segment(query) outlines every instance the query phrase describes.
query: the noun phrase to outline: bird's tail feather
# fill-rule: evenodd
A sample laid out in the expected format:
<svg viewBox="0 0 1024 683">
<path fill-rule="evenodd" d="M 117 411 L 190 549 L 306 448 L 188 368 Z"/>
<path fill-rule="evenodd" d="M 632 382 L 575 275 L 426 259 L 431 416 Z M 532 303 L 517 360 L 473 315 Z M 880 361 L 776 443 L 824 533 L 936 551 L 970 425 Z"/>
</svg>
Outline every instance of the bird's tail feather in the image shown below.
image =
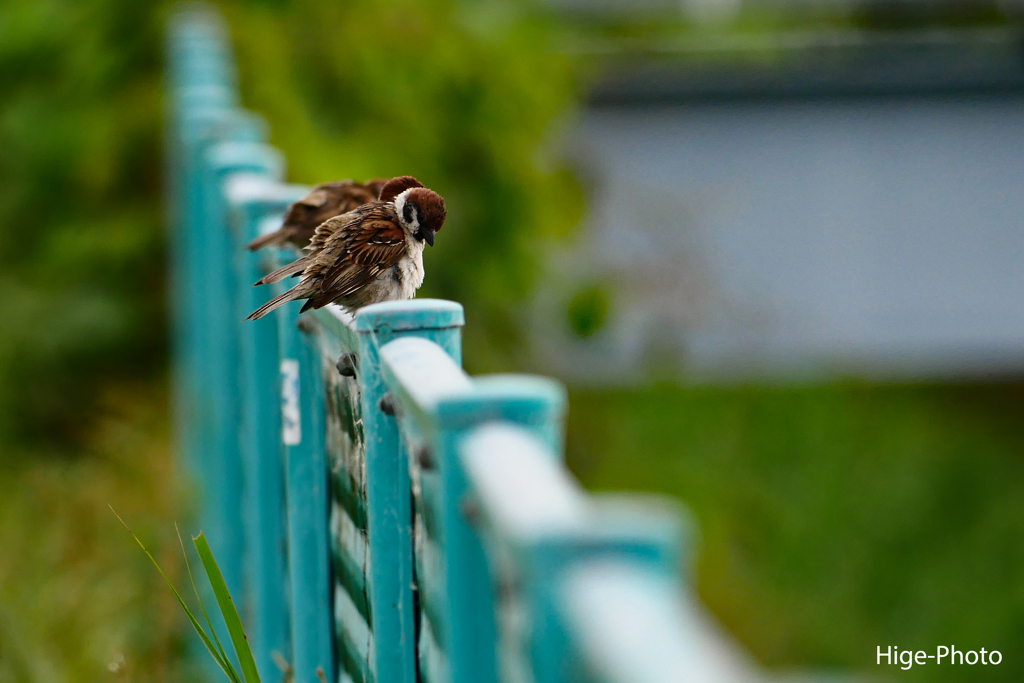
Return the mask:
<svg viewBox="0 0 1024 683">
<path fill-rule="evenodd" d="M 258 308 L 247 317 L 246 320 L 257 320 L 279 307 L 289 302 L 303 297 L 305 293 L 296 286 L 270 300 Z"/>
<path fill-rule="evenodd" d="M 283 235 L 280 230 L 273 232 L 261 235 L 249 242 L 245 248 L 251 251 L 257 251 L 268 245 L 277 244 L 284 241 L 287 235 Z"/>
<path fill-rule="evenodd" d="M 257 281 L 254 286 L 259 285 L 276 283 L 288 277 L 300 274 L 305 268 L 307 263 L 301 258 L 272 272 Z"/>
</svg>

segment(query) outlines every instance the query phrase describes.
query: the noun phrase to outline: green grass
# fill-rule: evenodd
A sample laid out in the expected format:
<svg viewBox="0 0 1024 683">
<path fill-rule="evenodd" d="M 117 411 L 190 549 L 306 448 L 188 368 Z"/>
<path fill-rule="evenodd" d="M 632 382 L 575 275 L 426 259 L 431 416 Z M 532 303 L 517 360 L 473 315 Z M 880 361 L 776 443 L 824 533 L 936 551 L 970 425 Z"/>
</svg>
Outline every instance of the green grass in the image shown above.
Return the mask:
<svg viewBox="0 0 1024 683">
<path fill-rule="evenodd" d="M 37 448 L 8 449 L 0 465 L 0 683 L 73 683 L 79 681 L 129 681 L 137 683 L 202 680 L 183 658 L 189 633 L 172 595 L 107 507 L 112 504 L 132 525 L 173 580 L 180 583 L 185 574 L 173 521 L 182 519 L 183 503 L 168 442 L 166 403 L 162 386 L 120 385 L 106 388 L 93 408 L 98 416 L 75 447 L 53 452 Z"/>
<path fill-rule="evenodd" d="M 888 669 L 896 680 L 973 681 L 1024 681 L 1024 663 L 1018 655 L 1024 639 L 1024 385 L 870 386 L 839 384 L 827 386 L 783 388 L 685 388 L 662 386 L 633 391 L 571 391 L 567 462 L 587 487 L 599 490 L 647 490 L 676 496 L 692 507 L 701 528 L 697 586 L 704 601 L 760 660 L 771 667 L 859 668 L 872 675 L 885 672 L 873 663 L 876 645 L 933 651 L 937 644 L 954 643 L 961 649 L 999 649 L 1005 658 L 999 667 L 917 667 L 906 673 Z"/>
<path fill-rule="evenodd" d="M 110 505 L 112 511 L 159 573 L 206 650 L 230 683 L 260 683 L 260 679 L 240 616 L 203 532 L 191 538 L 213 593 L 222 618 L 228 631 L 235 656 L 241 670 L 240 675 L 219 639 L 198 590 L 177 525 L 178 538 L 196 603 L 203 618 L 201 623 L 166 573 L 144 544 Z"/>
</svg>

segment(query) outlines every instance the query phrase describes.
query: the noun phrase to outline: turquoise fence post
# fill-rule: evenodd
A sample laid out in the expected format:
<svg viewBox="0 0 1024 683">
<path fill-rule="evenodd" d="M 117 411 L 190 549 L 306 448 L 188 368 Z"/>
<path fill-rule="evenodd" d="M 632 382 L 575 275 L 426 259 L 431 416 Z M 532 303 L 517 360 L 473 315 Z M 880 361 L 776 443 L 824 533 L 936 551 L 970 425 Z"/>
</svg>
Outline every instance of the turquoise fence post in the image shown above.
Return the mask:
<svg viewBox="0 0 1024 683">
<path fill-rule="evenodd" d="M 207 210 L 205 253 L 207 267 L 204 273 L 207 341 L 205 366 L 209 374 L 213 412 L 212 448 L 205 456 L 212 460 L 211 502 L 213 506 L 208 537 L 229 591 L 241 605 L 247 604 L 242 575 L 245 540 L 242 497 L 244 477 L 240 440 L 241 414 L 239 336 L 241 325 L 235 293 L 237 279 L 234 246 L 225 191 L 227 182 L 233 177 L 242 174 L 279 179 L 283 172 L 283 161 L 279 153 L 265 145 L 249 142 L 222 142 L 208 149 L 206 156 Z"/>
<path fill-rule="evenodd" d="M 202 157 L 206 147 L 222 139 L 258 139 L 263 133 L 252 117 L 233 109 L 236 102 L 234 69 L 221 19 L 215 12 L 190 8 L 174 13 L 168 35 L 169 80 L 171 87 L 168 145 L 172 171 L 168 176 L 168 184 L 175 200 L 170 204 L 172 235 L 171 263 L 174 297 L 175 337 L 174 410 L 178 446 L 192 472 L 202 477 L 203 467 L 199 454 L 207 446 L 203 419 L 209 412 L 200 371 L 202 331 L 196 324 L 201 318 L 198 309 L 202 299 L 196 298 L 197 280 L 201 277 L 202 265 L 198 260 L 203 242 L 204 204 L 202 197 Z"/>
<path fill-rule="evenodd" d="M 460 458 L 474 502 L 481 508 L 474 525 L 489 553 L 490 575 L 498 586 L 499 642 L 505 676 L 511 680 L 529 679 L 538 683 L 574 683 L 581 680 L 606 681 L 590 651 L 582 652 L 577 622 L 566 616 L 566 585 L 577 576 L 588 576 L 609 564 L 658 579 L 678 581 L 685 528 L 679 507 L 660 497 L 612 495 L 590 496 L 577 484 L 545 442 L 521 428 L 505 422 L 491 422 L 473 431 L 462 442 Z M 619 628 L 615 623 L 600 631 Z M 603 611 L 615 613 L 614 605 Z M 629 632 L 629 623 L 620 627 Z M 631 646 L 617 649 L 628 652 Z"/>
<path fill-rule="evenodd" d="M 265 130 L 259 119 L 241 111 L 210 108 L 184 112 L 182 116 L 182 155 L 183 181 L 181 185 L 183 294 L 187 302 L 182 323 L 183 335 L 179 342 L 184 352 L 179 359 L 184 368 L 181 374 L 184 394 L 179 398 L 180 424 L 185 426 L 180 445 L 199 485 L 201 502 L 200 521 L 207 519 L 206 502 L 211 494 L 205 482 L 212 481 L 213 414 L 212 378 L 207 365 L 209 357 L 209 340 L 206 274 L 210 269 L 221 267 L 215 262 L 210 262 L 208 244 L 211 233 L 207 216 L 211 204 L 206 195 L 213 190 L 207 184 L 205 156 L 208 149 L 223 140 L 260 141 Z"/>
<path fill-rule="evenodd" d="M 398 427 L 393 417 L 382 412 L 381 402 L 388 390 L 381 373 L 379 349 L 382 345 L 401 337 L 421 337 L 437 343 L 456 363 L 461 363 L 461 328 L 464 324 L 463 306 L 451 301 L 419 299 L 371 305 L 359 310 L 354 318 L 360 343 L 359 372 L 367 468 L 368 537 L 373 568 L 370 584 L 372 618 L 376 652 L 375 663 L 377 680 L 381 682 L 416 683 L 416 616 L 413 597 L 412 519 L 408 458 L 400 438 Z"/>
<path fill-rule="evenodd" d="M 175 16 L 169 36 L 171 94 L 168 115 L 168 156 L 171 166 L 167 181 L 172 198 L 169 208 L 171 232 L 171 280 L 173 299 L 174 333 L 173 409 L 177 449 L 186 468 L 200 486 L 199 523 L 216 518 L 209 489 L 202 484 L 211 478 L 212 407 L 210 385 L 204 372 L 205 356 L 205 304 L 202 298 L 207 236 L 207 190 L 204 157 L 207 149 L 223 139 L 261 139 L 263 131 L 256 118 L 232 108 L 236 102 L 233 68 L 219 20 L 213 13 L 189 10 Z M 201 650 L 192 651 L 206 665 L 210 678 L 219 675 Z M 223 627 L 217 628 L 226 637 Z"/>
<path fill-rule="evenodd" d="M 166 190 L 171 200 L 168 204 L 169 277 L 170 309 L 172 313 L 172 407 L 175 443 L 183 464 L 194 475 L 198 473 L 200 465 L 197 461 L 198 437 L 196 426 L 198 395 L 195 367 L 196 363 L 195 334 L 191 324 L 196 304 L 190 297 L 195 268 L 190 258 L 197 237 L 191 233 L 194 215 L 190 210 L 189 191 L 196 169 L 190 166 L 190 155 L 187 146 L 188 132 L 185 113 L 190 107 L 179 100 L 168 114 L 172 121 L 168 126 L 166 153 L 168 161 L 166 176 Z M 199 99 L 196 106 L 209 110 L 218 108 Z"/>
<path fill-rule="evenodd" d="M 274 316 L 241 323 L 240 345 L 242 413 L 241 446 L 244 475 L 243 499 L 246 516 L 244 573 L 247 600 L 242 613 L 258 670 L 267 678 L 278 670 L 278 661 L 288 661 L 290 653 L 290 625 L 287 565 L 287 537 L 284 454 L 281 433 L 281 397 L 277 322 Z M 233 237 L 237 265 L 237 308 L 234 316 L 240 321 L 270 298 L 272 288 L 252 286 L 267 270 L 265 266 L 272 256 L 267 252 L 252 253 L 243 247 L 266 227 L 279 227 L 288 204 L 306 194 L 306 187 L 275 183 L 270 176 L 240 177 L 232 178 L 228 184 L 228 198 L 235 211 Z"/>
<path fill-rule="evenodd" d="M 381 346 L 382 373 L 406 441 L 415 453 L 408 459 L 416 505 L 415 552 L 419 601 L 423 618 L 418 642 L 420 673 L 430 683 L 493 683 L 498 680 L 494 596 L 487 557 L 475 527 L 478 515 L 459 458 L 459 446 L 468 433 L 479 425 L 497 420 L 514 423 L 548 445 L 550 453 L 561 440 L 561 421 L 565 399 L 561 384 L 544 378 L 525 376 L 493 376 L 472 380 L 435 344 L 415 339 L 397 339 Z"/>
<path fill-rule="evenodd" d="M 319 349 L 314 336 L 317 324 L 311 316 L 298 317 L 299 304 L 284 305 L 276 311 L 279 338 L 282 435 L 286 457 L 288 560 L 292 623 L 291 645 L 292 649 L 291 666 L 295 683 L 320 683 L 320 676 L 334 677 L 334 667 L 330 557 L 328 468 L 325 447 L 324 389 Z M 279 292 L 291 283 L 285 283 L 274 288 Z"/>
<path fill-rule="evenodd" d="M 338 681 L 344 682 L 376 681 L 373 622 L 370 610 L 370 568 L 372 564 L 367 535 L 366 463 L 367 451 L 364 438 L 359 371 L 359 338 L 353 318 L 332 305 L 312 313 L 319 325 L 318 346 L 321 359 L 325 401 L 325 450 L 330 472 L 330 501 L 329 524 L 332 579 L 333 583 L 333 630 Z"/>
<path fill-rule="evenodd" d="M 452 683 L 492 683 L 498 680 L 496 652 L 497 637 L 494 608 L 496 598 L 487 559 L 479 536 L 473 525 L 477 503 L 468 494 L 466 477 L 459 458 L 460 445 L 469 430 L 485 422 L 497 420 L 511 422 L 526 428 L 549 445 L 560 444 L 565 401 L 564 389 L 555 381 L 540 377 L 510 376 L 478 379 L 474 394 L 442 400 L 437 404 L 437 432 L 435 438 L 441 477 L 441 516 L 444 533 L 448 619 L 448 654 Z"/>
<path fill-rule="evenodd" d="M 532 614 L 532 633 L 527 646 L 536 683 L 571 683 L 587 673 L 587 663 L 580 661 L 569 625 L 565 622 L 562 588 L 568 570 L 597 561 L 620 561 L 660 576 L 678 578 L 683 534 L 677 510 L 644 509 L 640 506 L 626 514 L 624 506 L 614 506 L 603 512 L 599 504 L 587 527 L 574 533 L 537 538 L 527 544 L 521 557 L 522 587 Z"/>
</svg>

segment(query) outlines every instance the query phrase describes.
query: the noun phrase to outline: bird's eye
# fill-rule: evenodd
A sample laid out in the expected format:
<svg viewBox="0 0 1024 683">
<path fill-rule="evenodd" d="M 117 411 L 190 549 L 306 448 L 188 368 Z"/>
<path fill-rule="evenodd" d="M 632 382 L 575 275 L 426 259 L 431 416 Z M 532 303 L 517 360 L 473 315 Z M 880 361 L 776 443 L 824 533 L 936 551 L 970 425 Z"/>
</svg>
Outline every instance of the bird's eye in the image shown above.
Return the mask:
<svg viewBox="0 0 1024 683">
<path fill-rule="evenodd" d="M 416 206 L 416 212 L 417 220 L 419 225 L 423 226 L 427 223 L 425 214 L 419 206 Z"/>
</svg>

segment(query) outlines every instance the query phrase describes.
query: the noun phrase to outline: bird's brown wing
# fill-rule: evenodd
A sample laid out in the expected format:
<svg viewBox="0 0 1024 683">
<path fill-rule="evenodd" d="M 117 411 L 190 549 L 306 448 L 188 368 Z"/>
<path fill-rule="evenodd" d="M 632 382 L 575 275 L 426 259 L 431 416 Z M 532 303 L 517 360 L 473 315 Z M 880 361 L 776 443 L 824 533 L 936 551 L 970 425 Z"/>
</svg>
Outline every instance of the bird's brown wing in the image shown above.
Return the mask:
<svg viewBox="0 0 1024 683">
<path fill-rule="evenodd" d="M 326 220 L 352 210 L 363 204 L 376 200 L 376 193 L 362 184 L 351 180 L 345 180 L 318 184 L 306 196 L 292 204 L 287 211 L 280 231 L 283 236 L 281 241 L 287 240 L 304 247 L 315 234 L 315 229 Z"/>
<path fill-rule="evenodd" d="M 326 244 L 328 239 L 339 229 L 352 223 L 357 220 L 359 216 L 354 216 L 350 214 L 360 213 L 356 210 L 326 219 L 317 226 L 306 249 L 312 252 L 315 252 L 323 248 Z"/>
<path fill-rule="evenodd" d="M 330 195 L 330 189 L 334 186 L 340 186 L 342 183 L 325 183 L 316 186 L 304 197 L 294 202 L 293 207 L 295 205 L 313 208 L 318 208 L 325 205 Z"/>
<path fill-rule="evenodd" d="M 258 237 L 245 246 L 254 252 L 268 245 L 290 242 L 302 248 L 309 241 L 315 227 L 325 219 L 348 210 L 344 209 L 331 212 L 332 204 L 337 204 L 339 200 L 334 198 L 348 193 L 350 187 L 363 187 L 349 180 L 324 183 L 314 186 L 307 195 L 289 205 L 282 222 L 282 227 L 275 231 Z"/>
<path fill-rule="evenodd" d="M 313 298 L 313 307 L 320 307 L 336 299 L 350 294 L 370 283 L 385 271 L 398 263 L 405 254 L 407 247 L 404 233 L 398 222 L 398 218 L 391 204 L 374 202 L 357 210 L 330 220 L 337 222 L 323 246 L 314 256 L 315 263 L 306 270 L 303 276 L 315 278 L 319 283 L 319 294 Z"/>
<path fill-rule="evenodd" d="M 362 205 L 377 200 L 377 194 L 363 184 L 350 181 L 345 181 L 344 183 L 340 183 L 329 192 L 328 200 L 315 215 L 318 224 L 328 219 L 352 210 Z"/>
<path fill-rule="evenodd" d="M 330 206 L 332 197 L 340 192 L 345 192 L 348 185 L 353 184 L 351 180 L 318 184 L 307 195 L 291 204 L 286 211 L 280 232 L 285 233 L 290 236 L 313 230 L 316 226 L 317 215 Z"/>
<path fill-rule="evenodd" d="M 308 249 L 313 250 L 321 247 L 337 226 L 338 222 L 329 222 L 334 218 L 357 209 L 363 205 L 376 201 L 377 195 L 371 187 L 356 183 L 352 183 L 343 194 L 339 192 L 332 196 L 331 201 L 317 211 L 315 216 L 311 216 L 307 224 L 316 225 L 309 239 Z"/>
</svg>

